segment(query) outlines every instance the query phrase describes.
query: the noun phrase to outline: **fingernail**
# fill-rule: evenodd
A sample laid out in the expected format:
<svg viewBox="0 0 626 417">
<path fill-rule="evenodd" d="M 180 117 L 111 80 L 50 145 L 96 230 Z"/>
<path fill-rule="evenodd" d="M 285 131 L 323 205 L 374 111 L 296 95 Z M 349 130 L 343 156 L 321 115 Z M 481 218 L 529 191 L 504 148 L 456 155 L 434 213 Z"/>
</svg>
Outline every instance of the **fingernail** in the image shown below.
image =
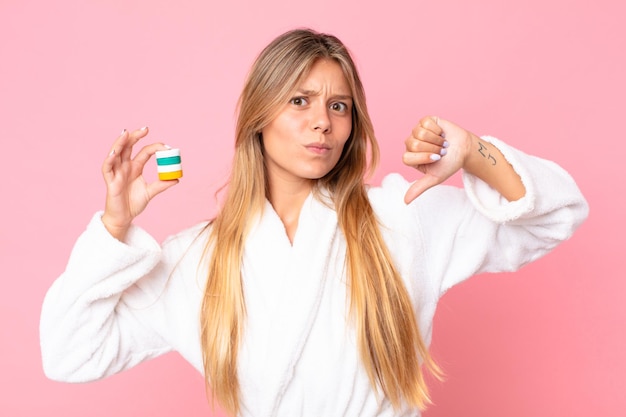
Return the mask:
<svg viewBox="0 0 626 417">
<path fill-rule="evenodd" d="M 443 138 L 447 137 L 446 136 L 445 132 L 442 132 L 440 136 Z"/>
<path fill-rule="evenodd" d="M 430 157 L 431 160 L 436 161 L 440 160 L 441 159 L 441 155 L 437 154 L 431 154 Z"/>
<path fill-rule="evenodd" d="M 126 133 L 126 129 L 123 129 L 120 134 L 120 136 L 124 135 Z"/>
<path fill-rule="evenodd" d="M 166 144 L 163 145 L 163 146 L 168 149 L 172 149 L 172 147 Z"/>
<path fill-rule="evenodd" d="M 109 154 L 109 156 L 111 156 L 115 154 L 115 149 L 113 149 Z"/>
<path fill-rule="evenodd" d="M 444 141 L 443 145 L 441 145 L 445 148 L 449 147 L 449 143 L 448 141 Z"/>
<path fill-rule="evenodd" d="M 440 154 L 442 156 L 446 155 L 447 153 L 447 149 L 443 148 L 445 149 L 441 149 Z"/>
<path fill-rule="evenodd" d="M 141 130 L 143 131 L 149 128 L 146 126 L 145 126 L 140 129 Z"/>
</svg>

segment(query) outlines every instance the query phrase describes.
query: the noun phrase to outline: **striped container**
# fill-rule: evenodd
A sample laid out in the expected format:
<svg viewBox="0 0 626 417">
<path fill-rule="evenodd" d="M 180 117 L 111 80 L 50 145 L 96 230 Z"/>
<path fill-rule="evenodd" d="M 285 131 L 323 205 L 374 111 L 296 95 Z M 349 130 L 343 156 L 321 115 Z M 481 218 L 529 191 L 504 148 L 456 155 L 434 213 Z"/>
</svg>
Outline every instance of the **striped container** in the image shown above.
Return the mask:
<svg viewBox="0 0 626 417">
<path fill-rule="evenodd" d="M 170 150 L 158 151 L 155 153 L 156 157 L 158 176 L 160 180 L 173 180 L 183 177 L 180 153 L 180 149 L 168 149 Z"/>
</svg>

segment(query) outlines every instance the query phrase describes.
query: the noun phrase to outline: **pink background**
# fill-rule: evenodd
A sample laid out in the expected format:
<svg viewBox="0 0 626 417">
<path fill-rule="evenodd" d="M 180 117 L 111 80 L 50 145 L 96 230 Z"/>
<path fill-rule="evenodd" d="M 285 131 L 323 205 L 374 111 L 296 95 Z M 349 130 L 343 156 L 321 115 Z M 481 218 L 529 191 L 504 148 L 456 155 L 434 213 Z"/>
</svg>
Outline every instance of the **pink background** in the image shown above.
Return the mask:
<svg viewBox="0 0 626 417">
<path fill-rule="evenodd" d="M 591 216 L 574 237 L 549 256 L 512 275 L 479 276 L 447 293 L 436 316 L 433 351 L 448 374 L 446 383 L 433 385 L 435 404 L 425 416 L 622 416 L 626 407 L 626 375 L 624 215 L 626 211 L 623 161 L 626 84 L 624 6 L 616 0 L 533 0 L 506 2 L 499 0 L 376 1 L 208 1 L 194 0 L 54 1 L 0 0 L 0 137 L 4 151 L 1 187 L 0 248 L 2 271 L 0 282 L 0 414 L 8 416 L 211 416 L 204 397 L 202 378 L 175 353 L 103 381 L 78 386 L 48 381 L 42 373 L 37 333 L 41 301 L 51 282 L 62 272 L 72 245 L 94 211 L 102 208 L 104 189 L 99 170 L 113 140 L 123 128 L 151 127 L 150 139 L 182 148 L 185 173 L 182 183 L 153 202 L 138 222 L 160 238 L 210 216 L 215 206 L 213 194 L 226 178 L 231 154 L 235 104 L 247 70 L 259 50 L 276 35 L 299 25 L 337 34 L 352 50 L 360 67 L 384 159 L 374 182 L 389 171 L 414 172 L 401 167 L 402 141 L 422 115 L 435 114 L 450 119 L 475 132 L 497 136 L 526 151 L 558 162 L 573 174 L 591 204 Z"/>
</svg>

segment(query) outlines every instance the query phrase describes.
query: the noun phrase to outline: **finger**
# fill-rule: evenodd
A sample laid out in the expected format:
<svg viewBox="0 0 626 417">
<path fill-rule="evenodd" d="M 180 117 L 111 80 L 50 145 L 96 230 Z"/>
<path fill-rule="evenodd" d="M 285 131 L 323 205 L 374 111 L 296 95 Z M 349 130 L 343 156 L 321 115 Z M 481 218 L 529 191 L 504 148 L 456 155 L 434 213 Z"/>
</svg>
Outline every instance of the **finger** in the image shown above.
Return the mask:
<svg viewBox="0 0 626 417">
<path fill-rule="evenodd" d="M 423 122 L 421 122 L 413 128 L 411 132 L 411 136 L 416 138 L 420 138 L 425 137 L 421 135 L 428 135 L 439 136 L 439 134 L 438 129 L 433 129 L 427 126 L 425 126 L 421 124 Z"/>
<path fill-rule="evenodd" d="M 179 183 L 178 179 L 173 180 L 163 181 L 159 180 L 152 183 L 148 184 L 147 189 L 149 199 L 151 199 L 155 196 L 172 187 Z"/>
<path fill-rule="evenodd" d="M 143 167 L 147 162 L 157 151 L 170 149 L 167 146 L 161 143 L 154 143 L 149 145 L 144 146 L 137 154 L 134 158 L 133 161 L 140 165 L 139 166 Z"/>
<path fill-rule="evenodd" d="M 132 149 L 137 142 L 148 134 L 148 127 L 143 127 L 143 128 L 135 130 L 132 132 L 128 133 L 127 138 L 126 146 L 122 148 L 120 152 L 122 160 L 127 160 L 131 159 Z"/>
<path fill-rule="evenodd" d="M 109 184 L 113 181 L 114 177 L 114 166 L 116 159 L 116 153 L 114 148 L 105 159 L 102 166 L 102 173 L 106 183 Z"/>
<path fill-rule="evenodd" d="M 143 127 L 140 129 L 135 130 L 129 134 L 131 142 L 133 146 L 141 139 L 146 136 L 149 132 L 149 128 L 146 126 L 147 127 Z"/>
<path fill-rule="evenodd" d="M 443 130 L 439 123 L 440 119 L 436 116 L 427 116 L 420 120 L 420 125 L 424 128 L 436 134 L 437 135 L 441 136 L 443 132 Z"/>
<path fill-rule="evenodd" d="M 111 153 L 117 155 L 119 158 L 122 154 L 123 149 L 127 147 L 128 145 L 129 136 L 128 132 L 125 128 L 116 139 L 113 144 L 111 149 Z"/>
<path fill-rule="evenodd" d="M 444 143 L 434 143 L 424 140 L 417 139 L 410 137 L 405 140 L 405 145 L 406 151 L 411 152 L 419 152 L 436 153 L 442 155 L 446 154 Z M 443 138 L 436 136 L 440 139 Z"/>
<path fill-rule="evenodd" d="M 117 137 L 112 146 L 111 150 L 109 154 L 105 159 L 102 166 L 102 173 L 107 184 L 108 184 L 114 179 L 116 171 L 121 163 L 121 156 L 122 152 L 128 145 L 129 134 L 126 129 L 123 129 L 119 136 Z"/>
<path fill-rule="evenodd" d="M 417 180 L 410 186 L 405 195 L 404 200 L 406 204 L 409 204 L 422 194 L 422 193 L 431 188 L 439 183 L 438 179 L 436 177 L 429 175 L 425 175 L 425 176 Z"/>
<path fill-rule="evenodd" d="M 412 140 L 417 140 L 433 144 L 442 147 L 447 147 L 447 143 L 445 139 L 445 135 L 443 134 L 443 130 L 439 129 L 438 128 L 439 132 L 436 132 L 430 129 L 417 125 L 412 131 L 411 136 L 404 142 L 408 142 Z"/>
<path fill-rule="evenodd" d="M 441 159 L 441 155 L 439 153 L 421 152 L 405 152 L 403 155 L 403 163 L 408 166 L 414 167 L 418 167 L 419 165 L 423 165 L 435 163 Z"/>
</svg>

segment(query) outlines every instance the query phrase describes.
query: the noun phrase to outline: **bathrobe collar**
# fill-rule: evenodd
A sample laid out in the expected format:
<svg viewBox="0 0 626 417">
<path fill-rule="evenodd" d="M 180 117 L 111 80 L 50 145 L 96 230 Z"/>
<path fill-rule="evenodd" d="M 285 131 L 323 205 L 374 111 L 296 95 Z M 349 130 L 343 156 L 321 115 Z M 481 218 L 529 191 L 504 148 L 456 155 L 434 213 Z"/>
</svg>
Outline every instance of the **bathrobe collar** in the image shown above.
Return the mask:
<svg viewBox="0 0 626 417">
<path fill-rule="evenodd" d="M 336 264 L 338 257 L 338 227 L 336 211 L 311 194 L 304 203 L 300 213 L 297 231 L 292 245 L 288 238 L 283 224 L 270 203 L 266 202 L 264 213 L 253 226 L 245 245 L 242 273 L 247 312 L 247 317 L 239 360 L 239 377 L 242 390 L 246 395 L 241 405 L 255 415 L 274 416 L 289 384 L 319 310 L 320 302 L 327 287 L 330 263 Z"/>
</svg>

